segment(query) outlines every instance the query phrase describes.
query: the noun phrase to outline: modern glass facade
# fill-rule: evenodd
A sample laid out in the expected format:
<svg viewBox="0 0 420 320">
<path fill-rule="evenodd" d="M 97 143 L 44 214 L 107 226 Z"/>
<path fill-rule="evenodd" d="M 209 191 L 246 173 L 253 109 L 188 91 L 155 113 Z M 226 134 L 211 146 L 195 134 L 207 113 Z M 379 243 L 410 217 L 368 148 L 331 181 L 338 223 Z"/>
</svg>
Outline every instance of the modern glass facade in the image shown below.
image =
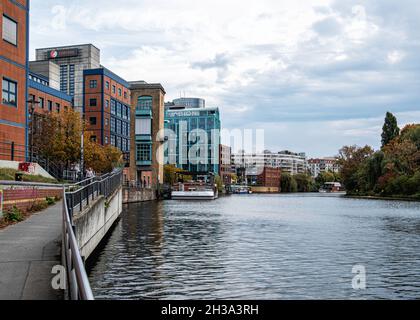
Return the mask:
<svg viewBox="0 0 420 320">
<path fill-rule="evenodd" d="M 166 110 L 165 115 L 165 128 L 168 129 L 168 147 L 165 151 L 165 159 L 167 164 L 174 164 L 178 167 L 190 172 L 199 173 L 219 173 L 219 165 L 220 131 L 221 127 L 220 116 L 218 108 L 192 108 L 194 109 L 172 110 Z M 205 136 L 206 141 L 202 141 Z"/>
</svg>

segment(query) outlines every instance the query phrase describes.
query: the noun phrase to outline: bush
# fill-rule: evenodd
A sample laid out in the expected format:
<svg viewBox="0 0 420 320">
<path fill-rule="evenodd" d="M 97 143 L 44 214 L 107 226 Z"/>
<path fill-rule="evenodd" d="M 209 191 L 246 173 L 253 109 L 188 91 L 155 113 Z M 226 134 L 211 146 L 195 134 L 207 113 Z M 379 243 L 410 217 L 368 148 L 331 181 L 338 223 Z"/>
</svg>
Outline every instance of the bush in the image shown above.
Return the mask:
<svg viewBox="0 0 420 320">
<path fill-rule="evenodd" d="M 5 219 L 3 220 L 9 223 L 19 222 L 23 221 L 24 217 L 22 211 L 18 208 L 15 206 L 10 210 L 6 211 L 3 218 Z"/>
<path fill-rule="evenodd" d="M 49 206 L 48 202 L 46 201 L 38 201 L 34 203 L 28 211 L 33 212 L 37 212 L 42 211 L 48 208 Z"/>
<path fill-rule="evenodd" d="M 56 199 L 52 197 L 48 197 L 47 196 L 46 201 L 49 206 L 56 204 Z"/>
</svg>

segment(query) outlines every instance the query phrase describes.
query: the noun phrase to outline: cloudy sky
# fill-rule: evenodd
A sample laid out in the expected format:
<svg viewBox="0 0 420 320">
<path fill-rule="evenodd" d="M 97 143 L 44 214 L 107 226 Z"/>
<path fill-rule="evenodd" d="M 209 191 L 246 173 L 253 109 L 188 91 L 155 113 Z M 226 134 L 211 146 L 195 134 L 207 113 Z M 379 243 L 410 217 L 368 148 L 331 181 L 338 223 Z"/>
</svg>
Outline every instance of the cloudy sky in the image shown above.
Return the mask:
<svg viewBox="0 0 420 320">
<path fill-rule="evenodd" d="M 31 0 L 31 58 L 35 48 L 82 43 L 93 43 L 102 50 L 102 64 L 127 79 L 162 83 L 167 92 L 167 102 L 182 95 L 204 97 L 208 106 L 220 106 L 223 128 L 265 129 L 265 146 L 274 151 L 287 149 L 306 152 L 313 157 L 335 155 L 342 145 L 351 144 L 379 146 L 381 129 L 385 112 L 389 110 L 396 114 L 401 125 L 420 121 L 420 7 L 417 0 L 258 0 L 118 0 Z"/>
</svg>

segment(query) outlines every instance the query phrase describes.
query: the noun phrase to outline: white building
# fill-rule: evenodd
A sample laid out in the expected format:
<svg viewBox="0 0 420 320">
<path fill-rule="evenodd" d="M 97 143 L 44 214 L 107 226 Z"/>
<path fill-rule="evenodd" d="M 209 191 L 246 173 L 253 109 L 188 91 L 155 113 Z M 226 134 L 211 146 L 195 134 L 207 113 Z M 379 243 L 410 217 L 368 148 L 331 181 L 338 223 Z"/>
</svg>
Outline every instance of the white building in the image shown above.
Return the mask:
<svg viewBox="0 0 420 320">
<path fill-rule="evenodd" d="M 326 172 L 330 172 L 337 173 L 340 171 L 340 167 L 336 158 L 330 157 L 326 157 L 328 158 L 316 159 L 312 159 L 308 160 L 308 167 L 311 173 L 311 174 L 314 178 L 318 177 L 320 173 Z"/>
<path fill-rule="evenodd" d="M 249 169 L 258 168 L 262 171 L 264 167 L 280 168 L 284 173 L 289 173 L 293 175 L 307 172 L 307 161 L 305 153 L 295 153 L 288 151 L 283 151 L 276 153 L 267 150 L 262 153 L 254 154 L 242 152 L 237 153 L 232 155 L 232 162 L 236 168 L 242 168 Z"/>
</svg>

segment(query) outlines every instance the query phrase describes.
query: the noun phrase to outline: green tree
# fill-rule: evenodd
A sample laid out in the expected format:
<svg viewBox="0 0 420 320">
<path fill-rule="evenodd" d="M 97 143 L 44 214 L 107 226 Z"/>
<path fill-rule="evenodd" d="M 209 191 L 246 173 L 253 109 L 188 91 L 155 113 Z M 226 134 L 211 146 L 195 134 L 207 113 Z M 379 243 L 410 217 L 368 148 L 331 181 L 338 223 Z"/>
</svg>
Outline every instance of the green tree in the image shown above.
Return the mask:
<svg viewBox="0 0 420 320">
<path fill-rule="evenodd" d="M 372 156 L 374 152 L 370 146 L 361 147 L 355 146 L 344 146 L 339 152 L 339 162 L 341 169 L 340 174 L 342 182 L 346 188 L 349 193 L 358 192 L 360 187 L 359 182 L 360 177 L 359 174 L 359 170 L 364 163 L 364 161 Z"/>
<path fill-rule="evenodd" d="M 397 121 L 396 117 L 391 113 L 387 112 L 385 119 L 385 122 L 383 127 L 382 138 L 382 147 L 386 146 L 387 144 L 398 136 L 400 132 Z"/>
<path fill-rule="evenodd" d="M 293 177 L 296 182 L 297 186 L 297 191 L 300 192 L 308 192 L 313 191 L 313 181 L 311 176 L 307 174 L 297 174 Z"/>
<path fill-rule="evenodd" d="M 215 183 L 217 186 L 217 188 L 220 193 L 223 192 L 223 182 L 220 176 L 218 175 L 216 175 L 215 178 Z"/>
<path fill-rule="evenodd" d="M 281 178 L 280 189 L 281 187 L 281 192 L 286 193 L 293 193 L 298 191 L 298 188 L 297 183 L 294 177 L 291 175 L 287 173 L 282 173 Z"/>
</svg>

